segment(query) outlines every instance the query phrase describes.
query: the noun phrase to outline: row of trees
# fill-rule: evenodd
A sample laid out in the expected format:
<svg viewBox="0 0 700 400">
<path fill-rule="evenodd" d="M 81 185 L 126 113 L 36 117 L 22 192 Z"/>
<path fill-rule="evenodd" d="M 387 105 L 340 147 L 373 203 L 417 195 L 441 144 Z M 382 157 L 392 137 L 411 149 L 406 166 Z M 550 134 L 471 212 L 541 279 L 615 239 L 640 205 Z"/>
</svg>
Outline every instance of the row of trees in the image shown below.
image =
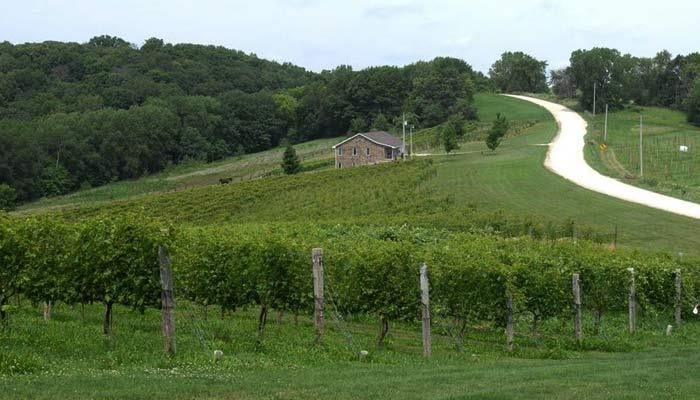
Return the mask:
<svg viewBox="0 0 700 400">
<path fill-rule="evenodd" d="M 248 228 L 206 228 L 181 232 L 137 215 L 107 218 L 96 218 L 70 225 L 53 218 L 6 220 L 0 225 L 0 315 L 4 320 L 11 297 L 19 295 L 34 302 L 101 303 L 105 305 L 105 334 L 109 333 L 113 305 L 119 304 L 140 309 L 159 305 L 160 286 L 157 255 L 159 245 L 171 246 L 177 295 L 202 306 L 217 305 L 228 311 L 247 306 L 258 306 L 260 310 L 259 339 L 263 337 L 267 314 L 271 309 L 309 315 L 313 308 L 310 249 L 321 244 L 325 250 L 326 286 L 333 305 L 347 312 L 372 315 L 381 320 L 380 344 L 392 321 L 416 321 L 419 317 L 418 265 L 427 261 L 431 271 L 431 302 L 436 315 L 464 328 L 467 323 L 488 322 L 500 327 L 505 323 L 507 291 L 514 297 L 515 312 L 531 316 L 534 336 L 540 322 L 553 317 L 568 318 L 571 314 L 571 273 L 580 273 L 584 307 L 595 314 L 598 328 L 605 313 L 625 310 L 630 276 L 629 268 L 634 268 L 638 299 L 643 311 L 666 312 L 674 307 L 674 271 L 682 265 L 669 255 L 614 252 L 586 242 L 543 242 L 526 239 L 504 240 L 495 237 L 401 229 L 304 229 L 304 233 L 284 226 L 259 226 Z M 691 259 L 682 266 L 684 302 L 688 307 L 696 300 L 698 272 Z"/>
<path fill-rule="evenodd" d="M 674 56 L 667 51 L 661 51 L 651 58 L 637 57 L 627 54 L 621 54 L 618 50 L 609 48 L 595 48 L 587 50 L 577 50 L 571 54 L 569 66 L 563 69 L 552 71 L 551 82 L 553 93 L 563 97 L 573 97 L 578 96 L 581 107 L 587 110 L 593 110 L 593 92 L 596 91 L 596 112 L 604 110 L 606 103 L 612 109 L 619 109 L 631 102 L 639 105 L 669 107 L 685 111 L 689 122 L 700 125 L 700 53 Z"/>
<path fill-rule="evenodd" d="M 406 112 L 415 126 L 431 126 L 443 123 L 451 114 L 474 119 L 473 94 L 487 86 L 488 79 L 460 59 L 439 58 L 402 67 L 376 67 L 358 71 L 346 66 L 316 74 L 290 64 L 281 64 L 260 59 L 254 55 L 219 47 L 184 44 L 171 45 L 154 38 L 137 47 L 115 37 L 99 36 L 84 44 L 51 42 L 14 45 L 7 42 L 0 43 L 0 184 L 10 185 L 19 201 L 67 193 L 81 187 L 95 186 L 118 180 L 136 178 L 187 160 L 213 160 L 232 155 L 260 151 L 277 145 L 285 138 L 292 142 L 336 136 L 375 128 L 385 130 L 400 126 L 400 115 Z"/>
</svg>

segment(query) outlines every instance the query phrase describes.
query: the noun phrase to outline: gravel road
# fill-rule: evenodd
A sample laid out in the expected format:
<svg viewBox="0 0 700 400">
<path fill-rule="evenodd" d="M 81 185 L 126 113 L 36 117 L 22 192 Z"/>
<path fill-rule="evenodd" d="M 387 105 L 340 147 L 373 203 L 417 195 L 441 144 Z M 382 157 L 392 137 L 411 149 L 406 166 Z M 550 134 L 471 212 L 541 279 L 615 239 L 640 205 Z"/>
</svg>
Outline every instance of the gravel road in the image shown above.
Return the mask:
<svg viewBox="0 0 700 400">
<path fill-rule="evenodd" d="M 549 144 L 549 148 L 545 162 L 545 166 L 550 170 L 568 180 L 584 188 L 610 196 L 631 202 L 640 204 L 700 220 L 700 204 L 690 202 L 670 197 L 629 185 L 612 178 L 602 175 L 589 166 L 584 159 L 585 136 L 587 124 L 585 120 L 575 112 L 562 105 L 526 96 L 508 95 L 537 104 L 548 110 L 555 118 L 559 125 L 559 131 L 553 142 Z"/>
</svg>

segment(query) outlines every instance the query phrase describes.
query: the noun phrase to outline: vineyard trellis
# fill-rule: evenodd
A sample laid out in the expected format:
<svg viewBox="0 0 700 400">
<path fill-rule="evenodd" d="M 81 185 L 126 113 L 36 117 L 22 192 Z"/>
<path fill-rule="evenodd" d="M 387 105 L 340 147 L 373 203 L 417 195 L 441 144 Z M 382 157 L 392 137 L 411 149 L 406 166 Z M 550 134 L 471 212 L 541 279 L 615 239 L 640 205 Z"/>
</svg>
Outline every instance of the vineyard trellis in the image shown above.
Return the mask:
<svg viewBox="0 0 700 400">
<path fill-rule="evenodd" d="M 698 264 L 690 256 L 680 260 L 668 254 L 613 250 L 584 240 L 538 241 L 526 237 L 506 239 L 492 236 L 401 228 L 389 231 L 385 228 L 340 229 L 335 227 L 313 229 L 281 225 L 216 228 L 195 228 L 179 231 L 166 224 L 136 214 L 88 219 L 79 223 L 65 223 L 57 217 L 18 218 L 0 217 L 0 308 L 3 322 L 8 321 L 10 299 L 20 295 L 36 304 L 50 301 L 71 304 L 104 303 L 104 335 L 111 334 L 112 309 L 115 304 L 141 310 L 161 307 L 161 290 L 158 250 L 161 245 L 173 249 L 172 264 L 176 295 L 192 307 L 216 305 L 231 311 L 244 306 L 259 306 L 258 345 L 263 343 L 267 312 L 272 309 L 310 317 L 314 309 L 313 283 L 310 259 L 311 249 L 323 244 L 325 274 L 332 279 L 332 291 L 325 291 L 337 325 L 346 337 L 352 337 L 344 315 L 363 314 L 374 316 L 381 322 L 377 345 L 382 346 L 392 321 L 417 322 L 421 320 L 421 291 L 418 266 L 423 262 L 430 266 L 430 305 L 433 314 L 459 328 L 460 344 L 468 322 L 484 322 L 507 328 L 515 315 L 530 318 L 532 337 L 537 338 L 539 323 L 550 318 L 571 319 L 573 336 L 574 295 L 571 276 L 578 274 L 581 293 L 580 308 L 594 315 L 596 333 L 600 332 L 604 313 L 624 312 L 628 306 L 629 267 L 635 270 L 635 300 L 640 313 L 667 314 L 672 319 L 680 308 L 692 307 L 697 299 Z M 203 338 L 193 319 L 191 328 Z"/>
</svg>

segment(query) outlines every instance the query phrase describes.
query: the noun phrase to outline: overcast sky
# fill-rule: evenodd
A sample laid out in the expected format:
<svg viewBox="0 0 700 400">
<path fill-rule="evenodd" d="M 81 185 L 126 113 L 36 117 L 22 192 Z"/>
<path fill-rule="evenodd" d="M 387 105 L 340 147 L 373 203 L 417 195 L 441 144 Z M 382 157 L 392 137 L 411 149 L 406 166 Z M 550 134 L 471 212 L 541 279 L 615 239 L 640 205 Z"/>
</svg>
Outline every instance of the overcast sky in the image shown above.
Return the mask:
<svg viewBox="0 0 700 400">
<path fill-rule="evenodd" d="M 120 37 L 139 46 L 149 37 L 157 37 L 171 43 L 182 42 L 219 45 L 254 53 L 261 57 L 282 61 L 289 61 L 315 71 L 332 68 L 340 64 L 349 64 L 358 69 L 375 65 L 402 65 L 439 56 L 452 56 L 464 59 L 477 69 L 487 72 L 490 65 L 505 51 L 523 51 L 549 63 L 554 68 L 567 65 L 572 50 L 597 46 L 612 47 L 637 56 L 652 56 L 660 49 L 667 49 L 676 55 L 700 50 L 700 0 L 634 1 L 600 0 L 573 1 L 563 0 L 460 1 L 456 0 L 413 1 L 409 0 L 246 0 L 200 0 L 196 1 L 174 0 L 0 0 L 0 41 L 19 43 L 49 40 L 84 42 L 97 35 L 106 34 Z"/>
</svg>

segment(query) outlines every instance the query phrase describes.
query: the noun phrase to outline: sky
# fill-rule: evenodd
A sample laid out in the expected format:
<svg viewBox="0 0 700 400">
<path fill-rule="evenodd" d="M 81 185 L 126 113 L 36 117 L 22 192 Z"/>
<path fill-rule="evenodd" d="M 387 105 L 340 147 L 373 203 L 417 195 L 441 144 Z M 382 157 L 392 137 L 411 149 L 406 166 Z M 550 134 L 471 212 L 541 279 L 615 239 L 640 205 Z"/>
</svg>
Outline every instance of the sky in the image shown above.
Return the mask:
<svg viewBox="0 0 700 400">
<path fill-rule="evenodd" d="M 440 56 L 450 56 L 464 59 L 475 68 L 484 72 L 506 51 L 523 51 L 555 68 L 566 67 L 571 51 L 596 47 L 611 47 L 636 56 L 651 56 L 665 48 L 675 55 L 700 51 L 700 11 L 700 0 L 635 1 L 601 0 L 574 1 L 564 0 L 501 0 L 479 1 L 438 0 L 428 1 L 406 0 L 246 0 L 118 0 L 0 0 L 0 40 L 14 43 L 37 42 L 50 40 L 85 43 L 92 37 L 104 34 L 120 37 L 139 46 L 150 37 L 160 38 L 169 43 L 193 43 L 219 45 L 282 62 L 291 62 L 314 71 L 333 68 L 344 63 L 356 69 L 379 65 L 403 65 Z"/>
</svg>

